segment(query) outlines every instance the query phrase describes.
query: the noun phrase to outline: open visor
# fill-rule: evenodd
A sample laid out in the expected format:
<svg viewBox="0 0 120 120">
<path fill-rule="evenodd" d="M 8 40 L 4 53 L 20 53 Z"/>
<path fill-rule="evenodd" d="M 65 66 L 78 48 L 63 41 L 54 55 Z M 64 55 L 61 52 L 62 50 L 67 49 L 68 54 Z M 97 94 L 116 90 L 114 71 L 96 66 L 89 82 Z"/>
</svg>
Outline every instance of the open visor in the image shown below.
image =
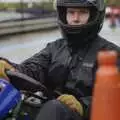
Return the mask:
<svg viewBox="0 0 120 120">
<path fill-rule="evenodd" d="M 98 10 L 99 11 L 103 11 L 105 7 L 104 2 L 104 0 L 57 0 L 57 6 L 66 7 L 84 7 L 95 6 Z"/>
</svg>

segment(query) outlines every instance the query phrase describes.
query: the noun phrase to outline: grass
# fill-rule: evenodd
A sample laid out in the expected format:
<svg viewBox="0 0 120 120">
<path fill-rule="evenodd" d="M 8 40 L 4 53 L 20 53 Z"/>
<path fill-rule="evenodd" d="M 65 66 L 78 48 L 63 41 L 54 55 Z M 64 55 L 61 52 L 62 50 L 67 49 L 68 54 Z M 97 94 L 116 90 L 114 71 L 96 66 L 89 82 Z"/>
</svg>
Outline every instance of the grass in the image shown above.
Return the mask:
<svg viewBox="0 0 120 120">
<path fill-rule="evenodd" d="M 14 9 L 15 9 L 18 8 L 16 9 L 21 8 L 28 8 L 28 7 L 27 3 L 0 3 L 0 9 L 11 9 L 9 8 Z M 54 10 L 53 7 L 53 3 L 51 2 L 44 2 L 40 3 L 33 3 L 32 9 L 33 8 L 41 8 L 52 11 Z"/>
</svg>

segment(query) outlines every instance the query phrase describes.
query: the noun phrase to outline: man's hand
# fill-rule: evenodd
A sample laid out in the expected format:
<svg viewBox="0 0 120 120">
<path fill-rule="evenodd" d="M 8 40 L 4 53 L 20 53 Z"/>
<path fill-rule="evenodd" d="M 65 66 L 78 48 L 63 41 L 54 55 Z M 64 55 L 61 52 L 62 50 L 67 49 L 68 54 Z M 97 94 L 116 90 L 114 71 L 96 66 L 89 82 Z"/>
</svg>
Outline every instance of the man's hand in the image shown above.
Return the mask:
<svg viewBox="0 0 120 120">
<path fill-rule="evenodd" d="M 82 117 L 83 115 L 83 109 L 82 104 L 72 95 L 64 94 L 60 96 L 56 99 L 63 103 L 67 105 L 68 107 L 74 111 L 78 112 L 78 114 L 79 112 Z"/>
<path fill-rule="evenodd" d="M 10 70 L 15 71 L 15 68 L 6 61 L 4 60 L 0 60 L 0 78 L 4 78 L 8 80 L 9 80 L 9 79 L 6 74 L 5 71 L 6 70 Z"/>
</svg>

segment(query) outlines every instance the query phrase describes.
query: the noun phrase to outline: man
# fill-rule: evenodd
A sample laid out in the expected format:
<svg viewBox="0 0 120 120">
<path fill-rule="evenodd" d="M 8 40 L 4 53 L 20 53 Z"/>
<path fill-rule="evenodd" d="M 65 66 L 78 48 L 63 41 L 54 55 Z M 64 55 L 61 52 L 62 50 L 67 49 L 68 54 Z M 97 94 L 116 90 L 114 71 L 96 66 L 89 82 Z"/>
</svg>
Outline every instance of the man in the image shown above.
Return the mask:
<svg viewBox="0 0 120 120">
<path fill-rule="evenodd" d="M 99 36 L 98 34 L 102 27 L 104 19 L 105 13 L 105 6 L 103 0 L 57 0 L 57 6 L 56 6 L 58 14 L 58 22 L 64 37 L 60 39 L 48 44 L 47 47 L 32 57 L 26 60 L 22 63 L 18 65 L 18 64 L 11 63 L 6 60 L 0 60 L 0 77 L 7 77 L 4 71 L 7 69 L 17 70 L 30 76 L 44 84 L 48 89 L 52 90 L 56 89 L 60 91 L 60 92 L 64 94 L 60 96 L 55 100 L 48 101 L 41 109 L 39 115 L 37 116 L 37 120 L 82 120 L 89 119 L 89 112 L 91 100 L 93 86 L 95 77 L 95 73 L 97 66 L 96 62 L 96 58 L 98 51 L 103 50 L 115 50 L 120 52 L 120 48 L 104 39 Z M 26 84 L 22 83 L 16 86 L 21 89 Z M 14 81 L 12 83 L 14 86 Z"/>
</svg>

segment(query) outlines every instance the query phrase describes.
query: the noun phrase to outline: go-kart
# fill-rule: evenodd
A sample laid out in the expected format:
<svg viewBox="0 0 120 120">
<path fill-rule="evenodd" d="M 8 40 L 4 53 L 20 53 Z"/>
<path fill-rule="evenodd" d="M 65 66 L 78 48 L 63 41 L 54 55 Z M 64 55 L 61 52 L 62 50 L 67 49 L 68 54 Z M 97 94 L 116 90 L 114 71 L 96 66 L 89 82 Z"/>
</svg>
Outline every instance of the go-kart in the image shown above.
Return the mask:
<svg viewBox="0 0 120 120">
<path fill-rule="evenodd" d="M 11 82 L 11 83 L 4 79 L 0 79 L 0 120 L 35 120 L 35 116 L 36 117 L 38 112 L 43 104 L 44 103 L 49 100 L 57 96 L 61 94 L 57 91 L 51 91 L 53 92 L 52 95 L 53 95 L 52 97 L 50 96 L 51 94 L 49 90 L 43 85 L 39 82 L 28 76 L 22 73 L 10 71 L 6 71 L 6 73 L 9 78 Z M 37 90 L 37 92 L 33 92 L 29 91 L 29 89 L 30 88 L 26 88 L 27 90 L 20 90 L 11 84 L 14 79 L 15 82 L 13 83 L 17 84 L 22 83 L 20 82 L 24 81 L 24 83 L 29 83 L 29 87 L 30 87 Z"/>
</svg>

